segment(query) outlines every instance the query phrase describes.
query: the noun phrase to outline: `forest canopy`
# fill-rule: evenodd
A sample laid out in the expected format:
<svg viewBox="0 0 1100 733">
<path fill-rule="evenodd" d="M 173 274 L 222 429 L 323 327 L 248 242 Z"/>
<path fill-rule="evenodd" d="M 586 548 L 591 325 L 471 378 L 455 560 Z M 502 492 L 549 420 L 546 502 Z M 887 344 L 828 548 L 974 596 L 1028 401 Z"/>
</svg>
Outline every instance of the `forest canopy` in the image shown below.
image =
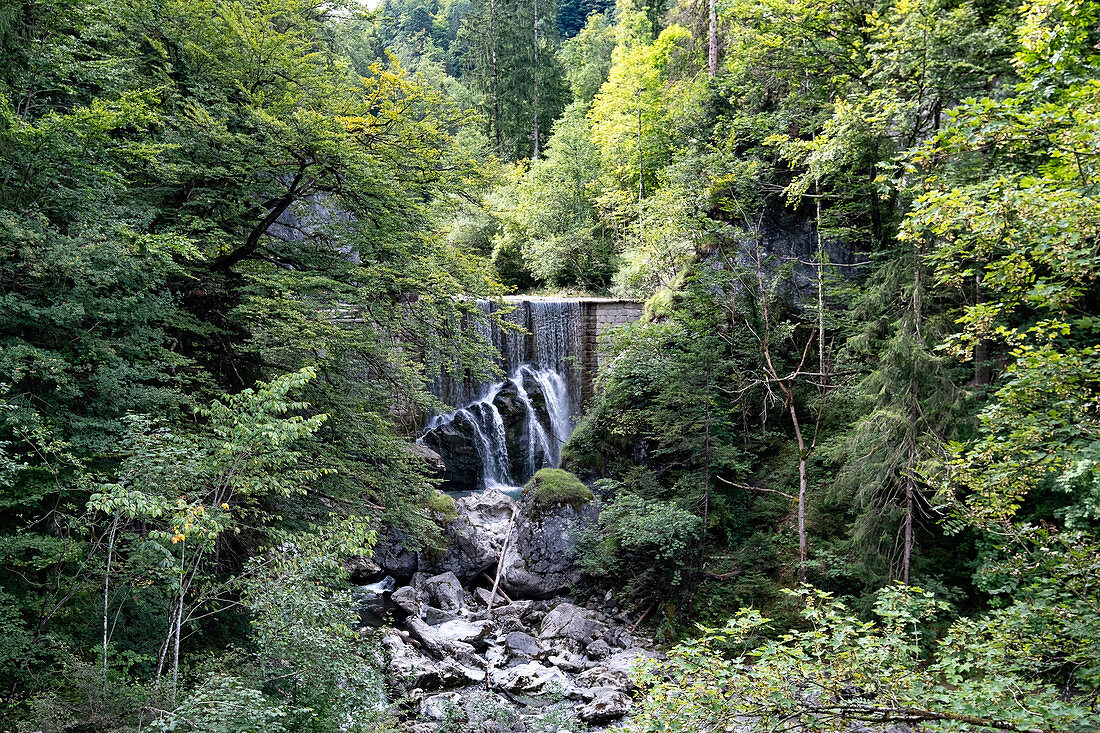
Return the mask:
<svg viewBox="0 0 1100 733">
<path fill-rule="evenodd" d="M 383 651 L 361 625 L 353 592 L 378 545 L 398 532 L 411 551 L 444 552 L 454 508 L 415 441 L 424 417 L 447 409 L 433 384 L 455 369 L 473 383 L 500 376 L 489 322 L 507 316 L 479 305 L 508 293 L 623 297 L 645 302 L 644 318 L 604 334 L 605 362 L 561 455 L 570 497 L 594 498 L 600 517 L 574 535 L 584 587 L 646 619 L 669 658 L 638 677 L 630 731 L 715 730 L 724 721 L 819 730 L 904 724 L 923 730 L 1092 731 L 1100 728 L 1100 550 L 1100 250 L 1100 5 L 1090 0 L 683 0 L 384 0 L 376 7 L 351 0 L 9 0 L 0 3 L 0 669 L 0 722 L 11 731 L 399 731 L 412 714 L 389 694 Z"/>
</svg>

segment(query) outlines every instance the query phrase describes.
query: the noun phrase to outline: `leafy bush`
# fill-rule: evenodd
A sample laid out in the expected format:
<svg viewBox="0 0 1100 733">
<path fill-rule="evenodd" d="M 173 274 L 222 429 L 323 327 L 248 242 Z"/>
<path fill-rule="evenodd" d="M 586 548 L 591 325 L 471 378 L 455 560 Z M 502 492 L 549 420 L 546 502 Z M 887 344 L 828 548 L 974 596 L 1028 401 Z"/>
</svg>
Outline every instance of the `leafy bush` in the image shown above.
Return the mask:
<svg viewBox="0 0 1100 733">
<path fill-rule="evenodd" d="M 610 502 L 601 506 L 598 527 L 579 530 L 576 534 L 580 562 L 585 571 L 596 576 L 634 579 L 634 590 L 643 592 L 668 589 L 679 585 L 681 580 L 679 567 L 699 539 L 702 527 L 702 519 L 670 502 L 646 500 L 634 493 L 621 493 Z"/>
</svg>

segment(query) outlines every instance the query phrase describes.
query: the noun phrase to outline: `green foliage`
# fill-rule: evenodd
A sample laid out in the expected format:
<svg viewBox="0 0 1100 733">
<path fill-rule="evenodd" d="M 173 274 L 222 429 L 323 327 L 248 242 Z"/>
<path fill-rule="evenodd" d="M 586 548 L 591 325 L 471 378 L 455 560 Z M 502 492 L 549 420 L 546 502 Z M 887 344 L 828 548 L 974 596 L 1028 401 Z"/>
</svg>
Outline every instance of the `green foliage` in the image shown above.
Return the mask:
<svg viewBox="0 0 1100 733">
<path fill-rule="evenodd" d="M 568 504 L 576 508 L 590 501 L 594 498 L 591 490 L 586 486 L 574 475 L 563 469 L 543 468 L 537 471 L 524 488 L 524 493 L 530 495 L 535 505 L 540 507 L 547 508 L 556 505 Z"/>
<path fill-rule="evenodd" d="M 680 568 L 684 558 L 690 556 L 697 546 L 701 535 L 702 519 L 669 501 L 653 501 L 617 487 L 613 500 L 599 502 L 599 528 L 587 528 L 576 533 L 580 564 L 591 575 L 621 580 L 629 578 L 625 591 L 642 598 L 668 599 L 670 594 L 680 590 L 685 579 Z"/>
<path fill-rule="evenodd" d="M 744 610 L 720 630 L 708 630 L 701 638 L 682 644 L 671 653 L 669 661 L 643 676 L 642 682 L 655 685 L 629 729 L 635 731 L 695 730 L 711 721 L 748 717 L 763 726 L 782 721 L 824 730 L 847 730 L 853 722 L 918 724 L 930 730 L 1089 730 L 1097 724 L 1096 712 L 1088 708 L 1087 695 L 1067 698 L 1059 687 L 1034 678 L 1035 661 L 1045 650 L 1060 656 L 1063 649 L 1048 633 L 1065 626 L 1048 615 L 1031 625 L 1023 621 L 1044 610 L 1044 603 L 1019 605 L 977 619 L 957 621 L 943 638 L 932 642 L 922 629 L 944 606 L 930 594 L 917 588 L 890 587 L 879 593 L 875 608 L 876 622 L 860 621 L 827 594 L 804 587 L 801 593 L 806 628 L 789 632 L 771 642 L 754 646 L 753 639 L 768 622 L 757 611 Z"/>
</svg>

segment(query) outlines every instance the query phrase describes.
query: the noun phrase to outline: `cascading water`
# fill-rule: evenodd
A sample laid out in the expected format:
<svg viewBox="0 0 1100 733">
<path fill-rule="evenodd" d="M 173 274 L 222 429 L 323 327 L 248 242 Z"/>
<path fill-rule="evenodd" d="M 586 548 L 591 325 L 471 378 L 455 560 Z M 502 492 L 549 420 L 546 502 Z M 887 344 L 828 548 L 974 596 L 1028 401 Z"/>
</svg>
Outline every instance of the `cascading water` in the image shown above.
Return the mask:
<svg viewBox="0 0 1100 733">
<path fill-rule="evenodd" d="M 506 379 L 492 384 L 473 384 L 463 378 L 460 366 L 434 383 L 438 397 L 463 405 L 459 410 L 430 418 L 419 441 L 442 456 L 446 469 L 446 488 L 461 490 L 524 484 L 539 468 L 558 466 L 562 447 L 571 433 L 574 414 L 579 404 L 580 381 L 576 363 L 579 352 L 579 304 L 575 301 L 520 301 L 505 319 L 520 326 L 523 330 L 494 328 L 483 333 L 501 353 L 499 364 L 506 372 Z M 493 313 L 497 304 L 482 302 L 483 313 Z"/>
</svg>

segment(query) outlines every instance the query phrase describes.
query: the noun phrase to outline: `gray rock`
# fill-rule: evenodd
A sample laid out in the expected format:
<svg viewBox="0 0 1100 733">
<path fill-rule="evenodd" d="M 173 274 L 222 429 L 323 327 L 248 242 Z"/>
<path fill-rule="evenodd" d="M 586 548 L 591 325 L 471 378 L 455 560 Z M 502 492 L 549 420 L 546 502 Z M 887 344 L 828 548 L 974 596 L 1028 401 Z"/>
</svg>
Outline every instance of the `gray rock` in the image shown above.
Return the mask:
<svg viewBox="0 0 1100 733">
<path fill-rule="evenodd" d="M 445 552 L 440 556 L 433 556 L 428 553 L 421 553 L 418 559 L 420 567 L 436 573 L 452 572 L 463 582 L 468 583 L 497 566 L 506 528 L 516 503 L 498 489 L 493 488 L 467 496 L 455 501 L 458 517 L 446 524 L 443 529 L 447 544 Z"/>
<path fill-rule="evenodd" d="M 406 625 L 413 637 L 420 641 L 425 651 L 437 660 L 454 660 L 467 667 L 476 668 L 482 666 L 486 663 L 475 655 L 473 646 L 464 642 L 454 640 L 437 632 L 437 627 L 428 626 L 424 621 L 416 617 L 409 617 L 406 621 Z"/>
<path fill-rule="evenodd" d="M 568 677 L 558 668 L 545 666 L 537 662 L 530 662 L 503 669 L 495 669 L 490 672 L 490 681 L 493 686 L 510 692 L 531 693 L 537 693 L 552 685 L 560 686 L 563 690 L 572 687 Z"/>
<path fill-rule="evenodd" d="M 576 550 L 573 534 L 574 529 L 596 522 L 597 512 L 594 505 L 587 504 L 578 509 L 568 504 L 537 508 L 529 498 L 524 502 L 522 515 L 518 519 L 502 565 L 501 584 L 509 595 L 533 598 L 546 598 L 560 593 L 581 580 L 581 574 L 576 565 Z"/>
<path fill-rule="evenodd" d="M 434 626 L 457 619 L 458 615 L 454 612 L 441 610 L 432 606 L 424 606 L 420 615 L 428 624 Z"/>
<path fill-rule="evenodd" d="M 575 673 L 586 670 L 594 665 L 579 654 L 575 654 L 568 652 L 558 655 L 553 655 L 549 657 L 547 661 L 551 664 L 566 672 Z"/>
<path fill-rule="evenodd" d="M 417 554 L 409 548 L 411 541 L 409 536 L 406 532 L 389 526 L 381 532 L 379 539 L 374 548 L 373 559 L 384 571 L 398 579 L 408 579 L 418 570 Z"/>
<path fill-rule="evenodd" d="M 591 659 L 596 660 L 601 660 L 605 659 L 611 655 L 611 650 L 609 644 L 601 638 L 588 645 L 585 650 L 586 655 Z"/>
<path fill-rule="evenodd" d="M 635 646 L 633 638 L 624 628 L 611 627 L 603 636 L 604 641 L 611 646 L 621 649 L 629 649 Z"/>
<path fill-rule="evenodd" d="M 415 616 L 419 616 L 422 612 L 424 605 L 424 599 L 422 593 L 411 586 L 404 586 L 392 592 L 390 599 L 394 604 L 410 615 Z"/>
<path fill-rule="evenodd" d="M 583 720 L 593 724 L 607 723 L 623 717 L 631 710 L 632 702 L 629 696 L 620 690 L 608 688 L 597 688 L 591 701 L 579 708 L 578 713 Z"/>
<path fill-rule="evenodd" d="M 397 632 L 392 629 L 382 635 L 381 642 L 388 659 L 386 667 L 387 678 L 393 683 L 407 690 L 416 689 L 444 689 L 469 684 L 469 678 L 454 662 L 439 664 L 421 654 L 405 643 Z"/>
<path fill-rule="evenodd" d="M 444 611 L 458 611 L 464 606 L 464 592 L 460 581 L 453 572 L 446 572 L 425 580 L 423 586 L 431 604 Z"/>
<path fill-rule="evenodd" d="M 550 652 L 538 639 L 521 631 L 514 631 L 507 634 L 505 641 L 505 649 L 514 656 L 523 656 L 532 659 L 541 660 L 549 656 Z"/>
<path fill-rule="evenodd" d="M 607 687 L 625 692 L 634 688 L 631 678 L 634 667 L 645 662 L 650 657 L 644 649 L 633 649 L 627 651 L 614 654 L 600 665 L 587 670 L 579 675 L 577 679 L 578 684 L 593 688 Z"/>
<path fill-rule="evenodd" d="M 477 621 L 473 622 L 460 619 L 456 619 L 436 626 L 434 630 L 439 636 L 453 641 L 469 644 L 476 649 L 485 649 L 487 645 L 487 640 L 492 630 L 492 623 L 488 621 Z"/>
<path fill-rule="evenodd" d="M 448 692 L 430 696 L 421 700 L 419 708 L 421 717 L 426 719 L 440 721 L 449 718 L 453 720 L 466 718 L 462 705 L 462 698 L 459 692 Z"/>
<path fill-rule="evenodd" d="M 542 619 L 539 635 L 540 639 L 559 638 L 571 639 L 579 642 L 587 638 L 599 636 L 605 631 L 606 627 L 592 612 L 570 603 L 560 603 Z"/>
<path fill-rule="evenodd" d="M 407 452 L 419 458 L 430 471 L 433 476 L 442 478 L 445 471 L 445 466 L 442 458 L 439 453 L 433 450 L 427 446 L 419 443 L 415 443 L 409 444 L 407 443 L 402 446 Z"/>
</svg>

